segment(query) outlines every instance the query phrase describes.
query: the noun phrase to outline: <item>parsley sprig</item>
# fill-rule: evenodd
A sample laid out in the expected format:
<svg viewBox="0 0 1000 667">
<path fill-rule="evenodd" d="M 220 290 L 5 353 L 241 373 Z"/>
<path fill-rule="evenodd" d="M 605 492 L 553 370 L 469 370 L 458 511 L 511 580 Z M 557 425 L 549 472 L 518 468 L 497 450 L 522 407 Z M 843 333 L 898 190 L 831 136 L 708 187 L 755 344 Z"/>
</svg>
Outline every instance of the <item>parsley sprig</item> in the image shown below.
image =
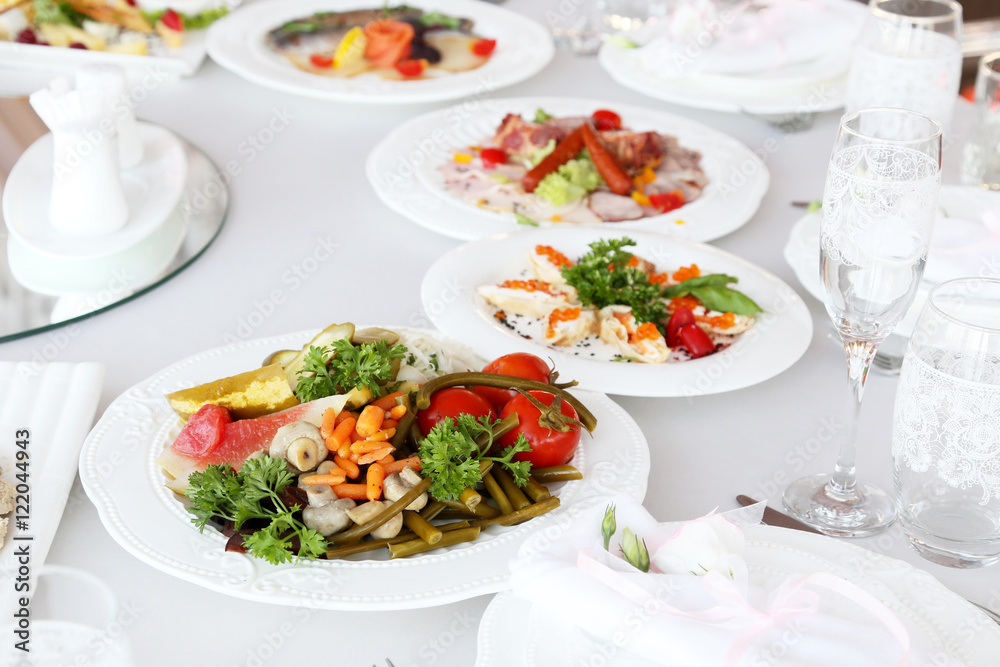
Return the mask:
<svg viewBox="0 0 1000 667">
<path fill-rule="evenodd" d="M 367 387 L 375 398 L 383 394 L 382 384 L 392 379 L 392 360 L 402 359 L 407 352 L 407 348 L 401 344 L 389 346 L 384 339 L 355 346 L 347 338 L 332 342 L 331 346 L 321 347 L 311 346 L 306 354 L 295 392 L 300 401 L 305 402 L 332 395 L 358 387 Z"/>
<path fill-rule="evenodd" d="M 293 515 L 301 508 L 297 505 L 286 506 L 280 495 L 295 479 L 283 460 L 264 456 L 247 460 L 238 472 L 226 465 L 211 465 L 203 472 L 191 473 L 185 495 L 192 501 L 188 511 L 194 515 L 192 521 L 201 531 L 213 517 L 234 522 L 237 531 L 250 521 L 262 521 L 267 523 L 245 539 L 244 544 L 252 555 L 276 564 L 293 561 L 294 556 L 316 558 L 323 554 L 326 548 L 326 539 L 316 531 L 308 528 Z M 299 545 L 297 554 L 293 552 L 293 544 L 297 540 Z"/>
<path fill-rule="evenodd" d="M 527 482 L 531 466 L 530 461 L 514 461 L 516 453 L 530 450 L 530 445 L 523 434 L 519 434 L 513 445 L 504 449 L 499 457 L 486 456 L 494 441 L 494 434 L 502 420 L 490 420 L 488 416 L 477 418 L 469 414 L 462 414 L 455 418 L 448 418 L 435 425 L 421 442 L 418 449 L 423 474 L 433 479 L 429 492 L 432 497 L 441 500 L 456 500 L 466 487 L 475 487 L 482 479 L 480 461 L 493 461 L 507 469 L 519 487 Z"/>
<path fill-rule="evenodd" d="M 650 322 L 656 323 L 669 318 L 666 305 L 661 299 L 661 287 L 650 282 L 646 273 L 636 267 L 627 266 L 634 255 L 623 248 L 637 245 L 635 241 L 627 237 L 619 239 L 600 239 L 589 244 L 590 249 L 575 265 L 562 267 L 562 274 L 568 284 L 575 288 L 582 304 L 600 309 L 610 305 L 624 305 L 630 307 L 635 318 L 639 323 Z"/>
<path fill-rule="evenodd" d="M 582 304 L 600 309 L 610 305 L 624 305 L 630 307 L 633 315 L 638 323 L 653 322 L 661 331 L 669 316 L 667 305 L 670 299 L 689 295 L 695 297 L 709 310 L 750 316 L 762 310 L 751 298 L 727 285 L 738 282 L 738 278 L 722 274 L 710 274 L 690 279 L 666 288 L 650 282 L 648 275 L 637 267 L 627 265 L 634 255 L 624 249 L 636 245 L 635 241 L 627 237 L 619 239 L 601 239 L 589 244 L 590 249 L 575 265 L 562 267 L 562 274 L 568 284 L 575 288 Z"/>
</svg>

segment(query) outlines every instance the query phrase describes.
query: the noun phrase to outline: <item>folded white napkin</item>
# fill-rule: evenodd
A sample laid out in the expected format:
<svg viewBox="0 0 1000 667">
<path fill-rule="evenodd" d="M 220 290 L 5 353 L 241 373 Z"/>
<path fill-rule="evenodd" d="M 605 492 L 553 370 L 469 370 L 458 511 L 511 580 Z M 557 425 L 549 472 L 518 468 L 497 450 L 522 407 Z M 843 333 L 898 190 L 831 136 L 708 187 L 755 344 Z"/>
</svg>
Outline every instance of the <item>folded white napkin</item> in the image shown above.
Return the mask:
<svg viewBox="0 0 1000 667">
<path fill-rule="evenodd" d="M 1000 255 L 1000 206 L 982 211 L 978 219 L 966 219 L 944 215 L 938 217 L 935 223 L 923 279 L 935 284 L 956 278 L 983 275 L 993 275 Z M 993 267 L 986 266 L 992 258 Z"/>
<path fill-rule="evenodd" d="M 58 525 L 78 468 L 78 460 L 82 445 L 93 423 L 104 375 L 104 365 L 97 363 L 0 362 L 0 465 L 5 480 L 14 485 L 23 484 L 17 491 L 28 498 L 10 516 L 6 541 L 0 550 L 0 581 L 11 583 L 20 565 L 19 549 L 30 551 L 30 571 L 35 577 L 44 562 Z M 65 339 L 66 334 L 57 331 L 40 350 L 58 349 L 57 342 Z M 18 519 L 25 508 L 29 511 L 20 525 Z M 7 604 L 11 588 L 0 599 Z M 0 614 L 9 611 L 0 607 Z"/>
<path fill-rule="evenodd" d="M 637 65 L 664 78 L 689 76 L 696 73 L 731 74 L 763 72 L 820 58 L 835 49 L 848 47 L 860 33 L 865 13 L 834 11 L 823 0 L 766 0 L 729 3 L 710 0 L 682 0 L 666 20 L 649 26 L 637 34 L 637 41 L 645 46 L 634 51 Z"/>
<path fill-rule="evenodd" d="M 903 664 L 924 653 L 922 646 L 913 646 L 904 625 L 873 597 L 842 578 L 823 572 L 783 578 L 781 585 L 766 588 L 753 582 L 742 555 L 744 542 L 740 524 L 758 523 L 763 507 L 756 508 L 756 515 L 743 510 L 681 523 L 658 523 L 638 504 L 623 498 L 614 499 L 617 528 L 608 552 L 602 545 L 601 527 L 606 511 L 603 505 L 578 513 L 554 535 L 551 528 L 529 537 L 511 566 L 513 593 L 577 632 L 559 638 L 569 659 L 564 664 L 591 664 L 592 657 L 603 654 L 609 665 L 669 665 L 679 667 L 758 665 L 809 667 L 884 667 Z M 644 540 L 652 563 L 649 573 L 640 572 L 619 555 L 625 527 Z M 957 667 L 958 662 L 941 663 Z"/>
</svg>

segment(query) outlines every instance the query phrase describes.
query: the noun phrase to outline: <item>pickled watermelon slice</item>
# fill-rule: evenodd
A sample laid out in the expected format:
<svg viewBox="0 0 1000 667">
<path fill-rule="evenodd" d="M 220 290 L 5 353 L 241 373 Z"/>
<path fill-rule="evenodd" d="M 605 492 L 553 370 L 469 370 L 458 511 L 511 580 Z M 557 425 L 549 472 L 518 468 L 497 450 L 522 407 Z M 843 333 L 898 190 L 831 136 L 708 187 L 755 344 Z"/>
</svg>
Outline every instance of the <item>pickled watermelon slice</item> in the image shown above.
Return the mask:
<svg viewBox="0 0 1000 667">
<path fill-rule="evenodd" d="M 238 471 L 249 456 L 268 448 L 274 435 L 281 426 L 297 421 L 305 421 L 321 426 L 323 414 L 329 407 L 340 413 L 349 398 L 346 394 L 323 398 L 291 407 L 279 412 L 257 418 L 229 421 L 229 412 L 224 408 L 209 404 L 198 410 L 189 420 L 175 440 L 165 448 L 158 460 L 158 464 L 170 478 L 167 487 L 179 493 L 186 489 L 188 476 L 194 471 L 203 471 L 211 464 L 227 464 Z"/>
</svg>

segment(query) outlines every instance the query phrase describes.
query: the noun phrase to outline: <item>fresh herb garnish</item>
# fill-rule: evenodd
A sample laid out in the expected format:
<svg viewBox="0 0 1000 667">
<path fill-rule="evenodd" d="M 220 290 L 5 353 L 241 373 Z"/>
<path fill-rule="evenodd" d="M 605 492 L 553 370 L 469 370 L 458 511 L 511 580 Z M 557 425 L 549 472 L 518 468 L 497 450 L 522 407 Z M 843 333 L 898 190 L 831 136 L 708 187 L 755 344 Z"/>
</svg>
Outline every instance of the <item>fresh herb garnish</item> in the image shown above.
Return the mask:
<svg viewBox="0 0 1000 667">
<path fill-rule="evenodd" d="M 664 289 L 663 296 L 668 299 L 690 295 L 698 299 L 708 310 L 722 312 L 732 312 L 738 315 L 751 316 L 763 310 L 754 301 L 742 293 L 727 286 L 732 283 L 738 282 L 738 278 L 722 274 L 710 274 L 687 280 Z"/>
<path fill-rule="evenodd" d="M 518 212 L 515 212 L 515 217 L 517 224 L 532 227 L 538 227 L 539 223 L 528 217 Z"/>
<path fill-rule="evenodd" d="M 543 123 L 553 118 L 553 116 L 542 109 L 537 107 L 534 119 L 534 123 Z"/>
<path fill-rule="evenodd" d="M 438 357 L 437 352 L 429 354 L 429 361 L 434 371 L 439 372 L 440 370 L 440 363 Z"/>
<path fill-rule="evenodd" d="M 315 558 L 323 554 L 326 548 L 326 539 L 294 517 L 294 513 L 300 509 L 298 505 L 286 506 L 280 495 L 295 479 L 284 460 L 264 456 L 247 459 L 239 471 L 235 472 L 228 465 L 211 465 L 203 472 L 191 473 L 185 495 L 192 501 L 188 511 L 196 516 L 191 520 L 201 531 L 212 517 L 232 521 L 238 531 L 247 521 L 260 520 L 268 523 L 245 539 L 244 544 L 252 555 L 276 564 L 292 561 L 295 556 Z M 298 552 L 293 554 L 292 543 L 297 538 L 299 545 Z"/>
<path fill-rule="evenodd" d="M 466 487 L 475 487 L 482 479 L 479 461 L 494 461 L 508 470 L 519 487 L 528 480 L 531 465 L 529 461 L 513 461 L 515 453 L 530 450 L 530 444 L 521 433 L 513 445 L 504 449 L 499 457 L 486 456 L 493 443 L 495 430 L 501 420 L 491 421 L 487 415 L 477 419 L 471 414 L 462 414 L 455 418 L 448 418 L 436 424 L 420 443 L 418 450 L 423 474 L 434 480 L 429 489 L 430 496 L 440 500 L 457 499 Z"/>
<path fill-rule="evenodd" d="M 305 402 L 347 391 L 356 387 L 366 387 L 375 398 L 383 394 L 382 384 L 390 380 L 392 372 L 392 360 L 402 359 L 408 350 L 403 344 L 397 344 L 390 347 L 384 339 L 356 346 L 346 339 L 341 339 L 322 349 L 312 345 L 306 354 L 295 392 L 300 401 Z M 431 364 L 437 364 L 435 357 Z"/>
<path fill-rule="evenodd" d="M 181 19 L 184 30 L 196 30 L 205 28 L 229 13 L 229 7 L 223 5 L 194 14 L 176 12 Z M 318 24 L 314 22 L 308 25 L 301 21 L 299 25 L 294 22 L 285 25 L 283 28 L 290 26 L 297 31 L 313 32 L 318 28 Z M 159 10 L 150 12 L 141 12 L 148 22 L 154 24 L 162 17 L 166 10 Z M 312 27 L 308 30 L 302 30 L 300 26 Z"/>
<path fill-rule="evenodd" d="M 421 25 L 427 27 L 439 27 L 450 30 L 458 30 L 461 25 L 461 19 L 437 12 L 428 12 L 421 15 L 418 20 Z"/>
<path fill-rule="evenodd" d="M 635 241 L 627 237 L 619 239 L 598 240 L 589 244 L 590 249 L 574 266 L 564 266 L 561 271 L 567 283 L 577 290 L 579 300 L 585 305 L 600 309 L 610 305 L 628 305 L 638 323 L 652 322 L 662 329 L 660 321 L 668 318 L 666 305 L 661 298 L 661 287 L 650 282 L 647 274 L 636 267 L 627 265 L 634 256 L 623 248 L 637 245 Z"/>
<path fill-rule="evenodd" d="M 55 0 L 34 0 L 32 7 L 35 13 L 35 22 L 39 24 L 44 23 L 64 24 L 76 27 L 81 27 L 84 20 L 88 17 L 77 11 L 67 2 L 58 2 Z"/>
<path fill-rule="evenodd" d="M 700 301 L 708 310 L 750 316 L 763 310 L 751 298 L 727 285 L 738 282 L 738 278 L 722 274 L 712 274 L 696 277 L 666 288 L 651 282 L 648 275 L 636 266 L 628 266 L 634 255 L 623 249 L 635 245 L 635 241 L 627 237 L 619 239 L 599 240 L 589 244 L 590 251 L 583 256 L 576 265 L 563 267 L 561 271 L 567 283 L 577 290 L 579 300 L 585 305 L 600 309 L 610 305 L 627 305 L 638 323 L 653 322 L 663 333 L 663 323 L 669 319 L 667 304 L 671 299 L 690 295 Z"/>
</svg>

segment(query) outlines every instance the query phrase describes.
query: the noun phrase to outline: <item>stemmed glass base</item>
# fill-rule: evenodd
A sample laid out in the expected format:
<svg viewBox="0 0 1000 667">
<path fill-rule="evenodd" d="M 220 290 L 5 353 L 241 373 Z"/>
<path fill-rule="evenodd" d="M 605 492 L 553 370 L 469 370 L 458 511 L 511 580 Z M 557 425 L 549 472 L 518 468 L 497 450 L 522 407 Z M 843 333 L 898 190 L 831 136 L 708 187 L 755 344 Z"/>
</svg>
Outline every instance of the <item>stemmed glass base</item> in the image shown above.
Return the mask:
<svg viewBox="0 0 1000 667">
<path fill-rule="evenodd" d="M 889 526 L 896 518 L 895 500 L 879 487 L 859 482 L 853 489 L 841 492 L 833 481 L 835 475 L 821 474 L 800 479 L 790 484 L 784 492 L 783 501 L 786 510 L 796 518 L 827 535 L 843 537 L 863 537 L 877 533 Z"/>
</svg>

